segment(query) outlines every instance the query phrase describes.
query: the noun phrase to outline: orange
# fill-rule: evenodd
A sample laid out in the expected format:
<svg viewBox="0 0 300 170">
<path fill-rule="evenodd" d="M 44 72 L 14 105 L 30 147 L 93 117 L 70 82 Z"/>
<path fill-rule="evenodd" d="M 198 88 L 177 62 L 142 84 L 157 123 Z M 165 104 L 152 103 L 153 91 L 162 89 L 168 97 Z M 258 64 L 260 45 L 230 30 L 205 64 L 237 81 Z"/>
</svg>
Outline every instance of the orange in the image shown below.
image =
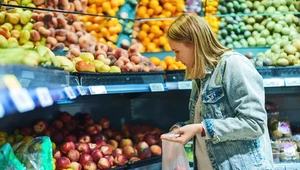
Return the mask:
<svg viewBox="0 0 300 170">
<path fill-rule="evenodd" d="M 100 30 L 101 34 L 104 36 L 108 33 L 108 29 L 106 27 L 102 27 Z"/>
<path fill-rule="evenodd" d="M 163 11 L 163 13 L 162 14 L 166 17 L 171 17 L 172 14 L 171 11 Z"/>
<path fill-rule="evenodd" d="M 110 38 L 108 39 L 114 43 L 116 43 L 118 39 L 118 35 L 116 34 L 113 35 L 109 37 Z"/>
<path fill-rule="evenodd" d="M 165 36 L 161 36 L 160 38 L 159 36 L 159 43 L 161 46 L 165 46 L 163 45 L 168 44 L 168 40 Z"/>
<path fill-rule="evenodd" d="M 111 0 L 113 1 L 109 1 L 111 2 L 111 6 L 112 8 L 117 7 L 119 6 L 119 2 L 116 0 Z"/>
<path fill-rule="evenodd" d="M 161 13 L 163 10 L 164 9 L 160 6 L 159 6 L 155 8 L 154 9 L 154 14 L 157 15 L 161 14 Z"/>
<path fill-rule="evenodd" d="M 156 25 L 152 25 L 150 29 L 150 32 L 156 34 L 160 31 L 161 31 L 160 28 Z"/>
<path fill-rule="evenodd" d="M 151 56 L 150 61 L 156 65 L 157 66 L 159 66 L 161 61 L 160 60 L 158 57 L 152 57 Z"/>
<path fill-rule="evenodd" d="M 118 31 L 116 27 L 109 27 L 108 29 L 111 35 L 119 33 L 118 32 Z"/>
<path fill-rule="evenodd" d="M 118 0 L 118 2 L 119 6 L 123 6 L 125 4 L 125 0 Z"/>
<path fill-rule="evenodd" d="M 119 22 L 115 27 L 116 27 L 118 33 L 120 33 L 122 30 L 122 26 Z"/>
<path fill-rule="evenodd" d="M 182 64 L 179 68 L 180 69 L 186 69 L 186 66 Z"/>
<path fill-rule="evenodd" d="M 172 64 L 170 65 L 169 65 L 167 69 L 170 70 L 178 70 L 179 68 L 176 64 Z"/>
<path fill-rule="evenodd" d="M 140 0 L 139 3 L 139 5 L 142 5 L 147 6 L 149 2 L 149 0 Z"/>
<path fill-rule="evenodd" d="M 97 37 L 98 35 L 96 31 L 92 30 L 93 31 L 89 32 L 93 37 Z"/>
<path fill-rule="evenodd" d="M 152 41 L 157 47 L 160 46 L 159 39 L 157 38 L 153 39 Z"/>
<path fill-rule="evenodd" d="M 159 4 L 158 0 L 151 0 L 149 4 L 148 5 L 149 7 L 154 9 L 158 7 L 159 5 Z"/>
<path fill-rule="evenodd" d="M 139 51 L 140 53 L 141 51 L 141 53 L 146 51 L 145 46 L 143 44 L 142 47 Z"/>
<path fill-rule="evenodd" d="M 87 7 L 86 11 L 87 9 L 87 13 L 92 14 L 97 14 L 97 12 L 96 8 L 93 8 Z"/>
<path fill-rule="evenodd" d="M 161 61 L 159 65 L 160 66 L 165 70 L 167 69 L 167 65 L 165 61 Z"/>
<path fill-rule="evenodd" d="M 92 22 L 89 21 L 85 23 L 86 30 L 89 32 L 93 29 L 93 25 Z"/>
<path fill-rule="evenodd" d="M 97 0 L 89 0 L 88 3 L 89 5 L 94 4 L 95 4 Z"/>
<path fill-rule="evenodd" d="M 106 42 L 105 38 L 99 38 L 99 40 L 98 41 L 102 43 L 106 43 Z"/>
<path fill-rule="evenodd" d="M 150 8 L 147 10 L 147 14 L 150 16 L 152 16 L 154 13 L 154 9 Z"/>
<path fill-rule="evenodd" d="M 152 40 L 154 39 L 155 35 L 154 33 L 149 33 L 148 36 L 149 39 Z"/>
<path fill-rule="evenodd" d="M 95 17 L 94 16 L 92 21 L 95 25 L 95 23 L 100 24 L 103 19 L 102 17 L 98 16 Z"/>
<path fill-rule="evenodd" d="M 150 39 L 146 37 L 146 38 L 143 39 L 142 44 L 146 46 L 150 43 Z"/>
<path fill-rule="evenodd" d="M 140 6 L 137 11 L 137 16 L 139 17 L 143 16 L 146 12 L 147 11 L 147 7 L 145 6 Z"/>
<path fill-rule="evenodd" d="M 160 27 L 163 25 L 163 22 L 158 20 L 157 22 L 156 20 L 156 25 Z"/>
<path fill-rule="evenodd" d="M 163 35 L 163 31 L 161 30 L 160 30 L 156 33 L 155 37 L 158 38 Z"/>
<path fill-rule="evenodd" d="M 94 25 L 93 23 L 92 30 L 96 32 L 100 32 L 100 28 L 101 29 L 99 24 L 95 23 Z"/>
<path fill-rule="evenodd" d="M 80 15 L 79 20 L 83 22 L 87 22 L 88 20 L 88 16 L 81 16 Z"/>
<path fill-rule="evenodd" d="M 142 40 L 147 37 L 147 33 L 146 32 L 142 30 L 142 31 L 139 32 L 138 35 L 139 40 Z"/>
<path fill-rule="evenodd" d="M 111 9 L 111 5 L 109 1 L 106 1 L 102 3 L 102 5 L 103 11 L 107 11 Z"/>
<path fill-rule="evenodd" d="M 171 11 L 173 7 L 173 6 L 170 2 L 166 2 L 166 4 L 165 2 L 163 6 L 164 10 Z"/>
<path fill-rule="evenodd" d="M 166 44 L 164 44 L 164 50 L 167 51 L 172 51 L 172 50 L 168 43 Z"/>
<path fill-rule="evenodd" d="M 175 63 L 175 59 L 171 56 L 167 56 L 167 58 L 166 56 L 164 60 L 169 67 L 170 65 Z"/>
<path fill-rule="evenodd" d="M 116 12 L 112 9 L 108 9 L 110 10 L 107 10 L 107 14 L 111 16 L 116 16 Z"/>
<path fill-rule="evenodd" d="M 156 48 L 151 51 L 153 52 L 160 52 L 162 50 L 158 47 L 156 47 Z"/>
<path fill-rule="evenodd" d="M 171 10 L 169 11 L 173 14 L 177 13 L 176 12 L 176 6 L 172 6 Z"/>
<path fill-rule="evenodd" d="M 103 14 L 103 8 L 101 7 L 97 7 L 96 9 L 98 14 Z"/>
<path fill-rule="evenodd" d="M 180 66 L 184 65 L 181 63 L 183 62 L 177 61 L 179 62 L 175 62 L 175 65 L 179 67 L 178 68 L 180 68 Z"/>
<path fill-rule="evenodd" d="M 96 6 L 100 6 L 103 2 L 103 0 L 95 0 L 94 4 L 96 4 Z M 90 0 L 89 0 L 89 2 L 90 4 Z"/>
<path fill-rule="evenodd" d="M 141 28 L 143 31 L 148 32 L 150 28 L 150 26 L 148 24 L 144 23 Z"/>
<path fill-rule="evenodd" d="M 151 42 L 146 46 L 146 47 L 148 51 L 151 51 L 155 49 L 156 47 L 155 43 Z"/>
</svg>

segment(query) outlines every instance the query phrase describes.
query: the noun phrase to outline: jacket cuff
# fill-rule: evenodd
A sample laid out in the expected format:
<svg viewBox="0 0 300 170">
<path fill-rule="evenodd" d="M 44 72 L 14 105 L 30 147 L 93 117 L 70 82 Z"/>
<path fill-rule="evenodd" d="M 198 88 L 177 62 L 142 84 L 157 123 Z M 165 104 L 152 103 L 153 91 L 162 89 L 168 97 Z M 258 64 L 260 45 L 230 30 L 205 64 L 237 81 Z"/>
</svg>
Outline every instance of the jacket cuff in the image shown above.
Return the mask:
<svg viewBox="0 0 300 170">
<path fill-rule="evenodd" d="M 209 136 L 211 137 L 209 138 L 214 137 L 215 133 L 213 129 L 214 129 L 213 120 L 211 119 L 206 119 L 202 122 L 205 122 L 202 124 L 205 124 L 206 132 L 209 132 L 207 133 Z"/>
<path fill-rule="evenodd" d="M 201 124 L 204 130 L 206 135 L 203 137 L 203 138 L 207 140 L 207 139 L 211 139 L 211 137 L 207 129 L 206 124 L 203 120 L 201 123 Z"/>
</svg>

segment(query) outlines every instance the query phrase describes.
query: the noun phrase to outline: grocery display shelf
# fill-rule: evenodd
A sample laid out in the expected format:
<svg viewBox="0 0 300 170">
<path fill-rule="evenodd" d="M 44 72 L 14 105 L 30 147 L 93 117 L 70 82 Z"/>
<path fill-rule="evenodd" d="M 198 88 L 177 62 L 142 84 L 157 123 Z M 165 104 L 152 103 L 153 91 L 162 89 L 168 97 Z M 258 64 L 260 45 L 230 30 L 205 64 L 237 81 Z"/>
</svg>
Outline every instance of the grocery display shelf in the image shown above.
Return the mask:
<svg viewBox="0 0 300 170">
<path fill-rule="evenodd" d="M 279 14 L 285 15 L 289 14 L 298 15 L 300 14 L 300 12 L 282 12 L 278 13 L 263 13 L 259 14 L 258 12 L 258 14 L 246 13 L 242 13 L 238 14 L 240 13 L 228 14 L 230 13 L 226 14 L 221 14 L 209 15 L 205 15 L 205 17 L 226 17 L 230 16 L 233 17 L 237 16 L 242 17 L 247 16 L 251 17 L 260 16 L 268 16 L 281 15 Z"/>
</svg>

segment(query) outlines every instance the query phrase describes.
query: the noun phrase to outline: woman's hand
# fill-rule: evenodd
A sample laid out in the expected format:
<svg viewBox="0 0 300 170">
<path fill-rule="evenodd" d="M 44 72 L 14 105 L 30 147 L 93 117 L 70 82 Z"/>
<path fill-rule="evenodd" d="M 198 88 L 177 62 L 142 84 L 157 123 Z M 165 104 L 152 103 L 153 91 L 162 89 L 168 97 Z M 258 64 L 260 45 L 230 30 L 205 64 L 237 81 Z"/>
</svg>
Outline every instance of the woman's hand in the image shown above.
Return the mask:
<svg viewBox="0 0 300 170">
<path fill-rule="evenodd" d="M 173 136 L 173 137 L 167 134 L 165 134 L 161 135 L 161 139 L 162 139 L 166 140 L 183 144 L 185 144 L 193 137 L 197 134 L 202 132 L 203 128 L 201 124 L 191 124 L 178 128 L 172 129 L 172 131 L 171 133 L 177 134 L 180 136 Z"/>
</svg>

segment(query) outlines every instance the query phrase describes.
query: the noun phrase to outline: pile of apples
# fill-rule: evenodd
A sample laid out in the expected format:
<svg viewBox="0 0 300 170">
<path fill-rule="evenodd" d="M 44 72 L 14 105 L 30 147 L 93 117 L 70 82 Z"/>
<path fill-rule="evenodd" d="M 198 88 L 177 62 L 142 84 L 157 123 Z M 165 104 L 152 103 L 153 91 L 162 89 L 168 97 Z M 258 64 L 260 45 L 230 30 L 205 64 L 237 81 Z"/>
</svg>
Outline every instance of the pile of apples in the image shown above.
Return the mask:
<svg viewBox="0 0 300 170">
<path fill-rule="evenodd" d="M 24 136 L 50 136 L 53 143 L 53 155 L 56 169 L 64 169 L 71 168 L 74 170 L 88 170 L 107 169 L 126 165 L 127 162 L 133 162 L 152 157 L 159 156 L 162 154 L 160 136 L 163 132 L 158 128 L 154 128 L 147 125 L 143 126 L 126 124 L 123 125 L 120 131 L 115 130 L 110 127 L 110 121 L 104 118 L 103 118 L 98 121 L 94 121 L 89 114 L 83 114 L 72 116 L 66 112 L 62 112 L 59 118 L 48 124 L 46 121 L 42 120 L 37 121 L 31 126 L 20 129 L 20 134 Z"/>
</svg>

